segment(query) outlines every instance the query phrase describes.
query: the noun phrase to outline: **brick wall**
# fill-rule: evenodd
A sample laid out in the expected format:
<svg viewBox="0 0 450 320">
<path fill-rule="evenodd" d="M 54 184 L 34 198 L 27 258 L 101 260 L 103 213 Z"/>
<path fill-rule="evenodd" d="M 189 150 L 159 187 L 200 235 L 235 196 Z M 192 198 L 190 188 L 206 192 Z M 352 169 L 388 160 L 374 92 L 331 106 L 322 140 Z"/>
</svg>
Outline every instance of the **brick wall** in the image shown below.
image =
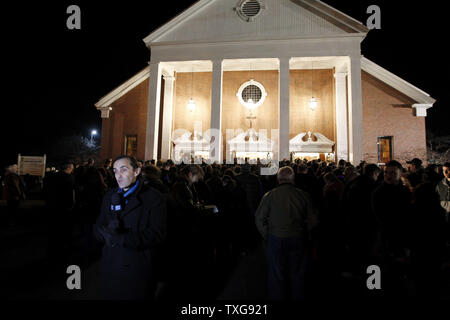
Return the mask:
<svg viewBox="0 0 450 320">
<path fill-rule="evenodd" d="M 384 136 L 393 136 L 393 159 L 398 160 L 404 164 L 406 160 L 416 157 L 426 160 L 426 140 L 425 117 L 415 117 L 412 106 L 415 102 L 401 93 L 363 71 L 362 76 L 363 124 L 363 156 L 366 161 L 374 163 L 378 163 L 377 137 Z"/>
<path fill-rule="evenodd" d="M 102 159 L 109 157 L 116 157 L 124 153 L 125 149 L 125 135 L 137 135 L 137 155 L 134 155 L 139 159 L 144 159 L 145 154 L 146 122 L 147 114 L 148 96 L 149 80 L 147 79 L 138 86 L 113 103 L 109 118 L 102 119 L 102 130 L 101 155 Z"/>
</svg>

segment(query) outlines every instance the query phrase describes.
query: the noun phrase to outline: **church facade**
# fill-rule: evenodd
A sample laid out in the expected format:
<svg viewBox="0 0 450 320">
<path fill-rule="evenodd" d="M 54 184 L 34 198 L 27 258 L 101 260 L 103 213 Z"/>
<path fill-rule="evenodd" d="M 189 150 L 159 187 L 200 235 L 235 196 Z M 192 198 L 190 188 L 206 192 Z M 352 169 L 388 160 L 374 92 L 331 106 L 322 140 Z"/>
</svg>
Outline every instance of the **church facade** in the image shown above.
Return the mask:
<svg viewBox="0 0 450 320">
<path fill-rule="evenodd" d="M 392 159 L 403 161 L 416 157 L 426 159 L 426 139 L 425 116 L 436 101 L 426 93 L 361 55 L 361 44 L 369 31 L 363 24 L 320 1 L 314 0 L 201 0 L 143 39 L 151 53 L 148 66 L 95 103 L 102 116 L 101 157 L 113 157 L 123 154 L 131 154 L 142 160 L 159 159 L 188 160 L 201 158 L 219 162 L 241 159 L 279 160 L 300 158 L 330 160 L 344 159 L 357 165 L 362 160 L 374 163 L 385 163 Z"/>
</svg>

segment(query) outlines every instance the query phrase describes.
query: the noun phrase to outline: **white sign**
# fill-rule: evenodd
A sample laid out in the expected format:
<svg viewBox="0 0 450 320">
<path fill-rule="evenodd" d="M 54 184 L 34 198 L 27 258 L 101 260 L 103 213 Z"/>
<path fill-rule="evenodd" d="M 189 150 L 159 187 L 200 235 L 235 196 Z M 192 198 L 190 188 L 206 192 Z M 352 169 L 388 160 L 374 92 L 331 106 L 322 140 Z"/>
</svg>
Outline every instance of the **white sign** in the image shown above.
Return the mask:
<svg viewBox="0 0 450 320">
<path fill-rule="evenodd" d="M 17 161 L 18 169 L 18 174 L 21 175 L 25 175 L 27 174 L 35 176 L 39 176 L 44 177 L 45 173 L 46 163 L 46 155 L 42 156 L 43 157 L 37 156 L 22 156 L 19 153 L 18 158 L 18 163 Z"/>
</svg>

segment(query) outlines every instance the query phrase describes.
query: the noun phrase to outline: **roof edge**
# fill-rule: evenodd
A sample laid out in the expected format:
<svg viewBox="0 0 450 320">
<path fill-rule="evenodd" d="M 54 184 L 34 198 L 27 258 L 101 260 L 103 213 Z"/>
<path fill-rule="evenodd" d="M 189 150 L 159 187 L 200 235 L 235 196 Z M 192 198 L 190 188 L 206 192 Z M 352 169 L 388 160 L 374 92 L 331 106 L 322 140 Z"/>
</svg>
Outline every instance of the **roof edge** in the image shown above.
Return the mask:
<svg viewBox="0 0 450 320">
<path fill-rule="evenodd" d="M 151 67 L 147 66 L 129 79 L 123 83 L 101 98 L 99 101 L 94 104 L 97 109 L 106 108 L 108 107 L 117 100 L 136 87 L 144 81 L 149 77 L 150 68 Z"/>
<path fill-rule="evenodd" d="M 160 37 L 165 33 L 170 31 L 176 27 L 180 23 L 187 19 L 188 17 L 197 12 L 205 6 L 213 2 L 215 0 L 200 0 L 195 3 L 186 9 L 152 32 L 146 37 L 143 40 L 148 48 L 150 43 Z"/>
<path fill-rule="evenodd" d="M 361 59 L 361 69 L 368 73 L 409 97 L 414 100 L 419 104 L 433 104 L 437 101 L 432 98 L 429 94 L 420 89 L 416 87 L 410 83 L 378 65 L 363 56 Z"/>
<path fill-rule="evenodd" d="M 345 31 L 350 33 L 354 32 L 367 34 L 370 30 L 364 24 L 357 20 L 351 17 L 323 2 L 318 0 L 289 0 L 292 2 L 314 13 L 340 28 Z"/>
</svg>

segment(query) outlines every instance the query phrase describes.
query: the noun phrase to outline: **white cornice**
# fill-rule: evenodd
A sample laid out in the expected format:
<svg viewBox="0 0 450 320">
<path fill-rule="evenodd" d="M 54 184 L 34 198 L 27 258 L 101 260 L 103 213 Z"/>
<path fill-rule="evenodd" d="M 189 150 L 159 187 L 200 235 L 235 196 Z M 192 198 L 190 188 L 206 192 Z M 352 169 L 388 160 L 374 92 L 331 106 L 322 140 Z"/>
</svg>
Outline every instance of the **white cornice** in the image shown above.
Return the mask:
<svg viewBox="0 0 450 320">
<path fill-rule="evenodd" d="M 353 33 L 351 34 L 321 35 L 311 35 L 299 37 L 288 37 L 280 38 L 264 37 L 242 38 L 238 40 L 232 39 L 209 40 L 195 41 L 175 41 L 157 42 L 151 44 L 152 47 L 169 46 L 179 46 L 206 45 L 210 46 L 231 45 L 236 45 L 267 44 L 269 41 L 275 44 L 280 43 L 287 43 L 307 41 L 311 42 L 334 41 L 337 39 L 349 39 L 358 38 L 362 41 L 367 34 L 361 33 Z"/>
<path fill-rule="evenodd" d="M 109 118 L 109 114 L 112 109 L 111 107 L 99 107 L 101 108 L 97 108 L 97 110 L 101 111 L 101 118 Z"/>
<path fill-rule="evenodd" d="M 427 115 L 427 109 L 431 108 L 434 105 L 432 104 L 413 104 L 413 106 L 412 106 L 415 110 L 416 116 L 419 117 L 426 117 Z"/>
</svg>

